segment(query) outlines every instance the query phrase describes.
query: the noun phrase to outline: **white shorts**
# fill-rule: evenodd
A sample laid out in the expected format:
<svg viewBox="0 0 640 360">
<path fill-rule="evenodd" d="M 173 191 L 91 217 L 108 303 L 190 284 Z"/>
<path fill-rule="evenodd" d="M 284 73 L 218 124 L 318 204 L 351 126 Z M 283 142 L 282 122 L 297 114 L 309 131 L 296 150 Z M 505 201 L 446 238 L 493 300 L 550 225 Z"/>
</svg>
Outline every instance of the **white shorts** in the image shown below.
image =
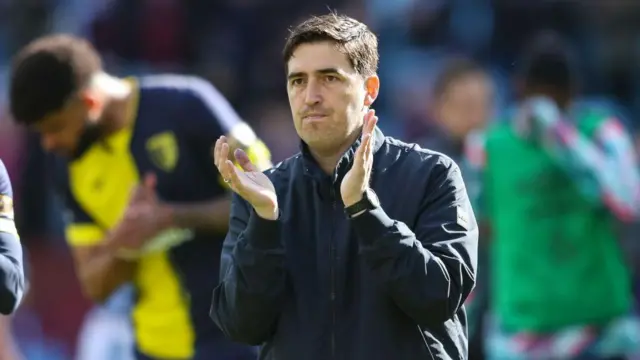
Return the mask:
<svg viewBox="0 0 640 360">
<path fill-rule="evenodd" d="M 78 338 L 76 360 L 134 360 L 134 337 L 131 322 L 128 315 L 124 313 L 109 311 L 102 308 L 93 308 L 86 316 Z"/>
</svg>

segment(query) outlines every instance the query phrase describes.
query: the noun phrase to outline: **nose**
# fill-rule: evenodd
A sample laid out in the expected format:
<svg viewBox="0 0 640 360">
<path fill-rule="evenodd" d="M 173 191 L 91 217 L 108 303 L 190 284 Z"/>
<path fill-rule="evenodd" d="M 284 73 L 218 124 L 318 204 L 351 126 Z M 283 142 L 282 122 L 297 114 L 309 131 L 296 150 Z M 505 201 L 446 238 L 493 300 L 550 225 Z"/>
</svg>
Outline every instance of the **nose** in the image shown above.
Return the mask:
<svg viewBox="0 0 640 360">
<path fill-rule="evenodd" d="M 321 102 L 322 98 L 320 84 L 316 81 L 312 79 L 308 83 L 305 90 L 305 104 L 309 106 L 315 105 Z"/>
</svg>

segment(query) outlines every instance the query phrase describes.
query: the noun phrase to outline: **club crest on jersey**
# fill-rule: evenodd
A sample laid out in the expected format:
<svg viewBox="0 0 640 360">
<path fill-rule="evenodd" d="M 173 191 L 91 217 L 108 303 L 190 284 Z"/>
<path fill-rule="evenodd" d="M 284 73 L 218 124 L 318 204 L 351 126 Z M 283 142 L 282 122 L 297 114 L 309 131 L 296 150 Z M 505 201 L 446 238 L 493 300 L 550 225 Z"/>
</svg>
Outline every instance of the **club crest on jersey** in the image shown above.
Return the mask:
<svg viewBox="0 0 640 360">
<path fill-rule="evenodd" d="M 11 197 L 4 195 L 0 195 L 0 217 L 8 218 L 13 219 L 14 213 L 13 205 L 13 201 Z"/>
<path fill-rule="evenodd" d="M 168 131 L 157 134 L 149 138 L 146 143 L 146 148 L 150 158 L 154 165 L 166 172 L 172 172 L 175 168 L 178 162 L 179 154 L 178 142 L 173 132 Z"/>
</svg>

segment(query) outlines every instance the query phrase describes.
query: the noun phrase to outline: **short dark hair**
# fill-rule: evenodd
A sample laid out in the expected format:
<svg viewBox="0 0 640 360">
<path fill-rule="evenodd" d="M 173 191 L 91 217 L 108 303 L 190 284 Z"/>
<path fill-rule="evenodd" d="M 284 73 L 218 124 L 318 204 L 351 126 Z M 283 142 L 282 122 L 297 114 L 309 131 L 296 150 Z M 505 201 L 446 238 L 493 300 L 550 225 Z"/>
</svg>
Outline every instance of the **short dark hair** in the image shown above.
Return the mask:
<svg viewBox="0 0 640 360">
<path fill-rule="evenodd" d="M 572 92 L 577 82 L 576 70 L 571 55 L 570 50 L 568 45 L 560 34 L 549 31 L 545 31 L 535 35 L 535 37 L 528 43 L 528 47 L 524 50 L 520 64 L 519 76 L 524 83 L 525 87 L 551 87 L 559 90 Z"/>
<path fill-rule="evenodd" d="M 364 24 L 348 16 L 331 13 L 320 16 L 313 16 L 290 30 L 283 52 L 285 65 L 289 61 L 297 47 L 303 44 L 327 41 L 335 43 L 339 50 L 345 54 L 353 67 L 360 75 L 368 76 L 373 75 L 377 72 L 379 59 L 377 36 Z"/>
<path fill-rule="evenodd" d="M 436 77 L 433 86 L 433 94 L 437 97 L 442 96 L 454 82 L 471 75 L 476 75 L 487 76 L 485 70 L 478 64 L 472 60 L 467 58 L 453 58 L 455 59 L 448 60 L 446 64 Z"/>
<path fill-rule="evenodd" d="M 14 59 L 10 75 L 9 98 L 11 113 L 16 122 L 31 125 L 39 121 L 50 113 L 60 110 L 74 93 L 87 85 L 94 74 L 102 70 L 102 63 L 99 55 L 92 45 L 85 40 L 68 35 L 53 35 L 40 38 L 34 41 L 21 50 Z"/>
</svg>

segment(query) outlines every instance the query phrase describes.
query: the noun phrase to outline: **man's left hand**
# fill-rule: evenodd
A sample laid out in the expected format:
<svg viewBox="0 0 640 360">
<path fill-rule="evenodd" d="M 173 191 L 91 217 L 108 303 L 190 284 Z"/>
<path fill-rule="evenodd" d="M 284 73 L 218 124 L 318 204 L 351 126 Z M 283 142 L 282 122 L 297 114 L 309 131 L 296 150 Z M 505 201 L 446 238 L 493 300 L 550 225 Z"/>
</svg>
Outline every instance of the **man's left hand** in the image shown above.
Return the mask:
<svg viewBox="0 0 640 360">
<path fill-rule="evenodd" d="M 364 192 L 368 189 L 373 162 L 373 155 L 374 143 L 373 134 L 378 119 L 375 115 L 375 110 L 369 110 L 364 117 L 362 135 L 362 139 L 360 145 L 356 151 L 354 162 L 351 168 L 347 173 L 341 183 L 341 196 L 345 207 L 349 207 L 362 199 Z"/>
</svg>

